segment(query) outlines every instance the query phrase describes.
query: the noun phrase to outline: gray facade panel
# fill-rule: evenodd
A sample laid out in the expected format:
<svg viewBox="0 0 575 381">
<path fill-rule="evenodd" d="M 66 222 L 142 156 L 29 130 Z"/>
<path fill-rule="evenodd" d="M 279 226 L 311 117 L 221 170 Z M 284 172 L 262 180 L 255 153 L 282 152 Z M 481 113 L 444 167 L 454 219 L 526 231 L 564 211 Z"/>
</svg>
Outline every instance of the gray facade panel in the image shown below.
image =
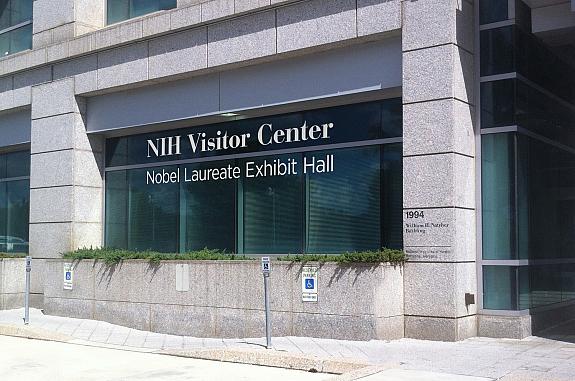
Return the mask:
<svg viewBox="0 0 575 381">
<path fill-rule="evenodd" d="M 176 119 L 192 117 L 218 111 L 219 107 L 219 81 L 217 75 L 210 75 L 183 81 L 174 82 L 143 89 L 130 90 L 102 96 L 88 98 L 87 125 L 87 131 L 91 132 L 159 122 Z"/>
<path fill-rule="evenodd" d="M 311 56 L 305 56 L 238 69 L 218 74 L 210 75 L 154 86 L 88 98 L 87 127 L 88 132 L 95 132 L 194 117 L 233 110 L 268 106 L 276 104 L 364 91 L 389 88 L 401 86 L 401 43 L 398 38 L 365 44 L 329 51 Z"/>
<path fill-rule="evenodd" d="M 31 122 L 30 109 L 20 111 L 5 113 L 0 115 L 0 147 L 1 147 L 30 142 L 31 134 Z"/>
<path fill-rule="evenodd" d="M 221 110 L 232 110 L 291 102 L 304 99 L 325 97 L 361 91 L 401 86 L 401 44 L 399 38 L 379 42 L 360 45 L 265 65 L 249 67 L 231 72 L 221 73 Z"/>
</svg>

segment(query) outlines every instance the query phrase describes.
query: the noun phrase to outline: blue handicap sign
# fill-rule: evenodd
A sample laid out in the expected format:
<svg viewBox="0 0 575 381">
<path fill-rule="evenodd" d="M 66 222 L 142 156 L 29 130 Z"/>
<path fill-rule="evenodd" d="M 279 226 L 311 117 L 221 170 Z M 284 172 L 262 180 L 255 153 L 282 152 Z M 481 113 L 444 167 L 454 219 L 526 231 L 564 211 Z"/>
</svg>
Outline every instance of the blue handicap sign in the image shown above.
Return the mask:
<svg viewBox="0 0 575 381">
<path fill-rule="evenodd" d="M 314 289 L 314 287 L 315 279 L 311 278 L 306 278 L 305 281 L 305 289 Z"/>
<path fill-rule="evenodd" d="M 65 274 L 65 279 L 67 280 L 71 280 L 71 272 L 67 271 Z"/>
</svg>

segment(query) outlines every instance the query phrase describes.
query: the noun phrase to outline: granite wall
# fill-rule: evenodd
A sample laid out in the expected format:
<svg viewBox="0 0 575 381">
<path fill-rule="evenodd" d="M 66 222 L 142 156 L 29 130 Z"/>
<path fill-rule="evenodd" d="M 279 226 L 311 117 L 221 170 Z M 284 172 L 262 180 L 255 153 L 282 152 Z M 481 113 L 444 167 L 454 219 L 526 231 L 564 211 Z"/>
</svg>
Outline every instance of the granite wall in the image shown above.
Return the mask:
<svg viewBox="0 0 575 381">
<path fill-rule="evenodd" d="M 101 320 L 142 330 L 198 337 L 220 337 L 224 338 L 261 337 L 265 335 L 265 322 L 263 280 L 259 261 L 185 261 L 163 262 L 157 265 L 141 260 L 131 260 L 112 266 L 90 260 L 74 262 L 73 290 L 63 289 L 64 259 L 48 259 L 45 264 L 44 308 L 47 314 Z M 272 330 L 274 336 L 305 336 L 357 340 L 382 339 L 395 339 L 404 337 L 403 299 L 403 267 L 386 264 L 372 265 L 349 265 L 327 264 L 319 265 L 318 282 L 318 302 L 302 302 L 301 265 L 273 261 L 271 279 Z"/>
</svg>

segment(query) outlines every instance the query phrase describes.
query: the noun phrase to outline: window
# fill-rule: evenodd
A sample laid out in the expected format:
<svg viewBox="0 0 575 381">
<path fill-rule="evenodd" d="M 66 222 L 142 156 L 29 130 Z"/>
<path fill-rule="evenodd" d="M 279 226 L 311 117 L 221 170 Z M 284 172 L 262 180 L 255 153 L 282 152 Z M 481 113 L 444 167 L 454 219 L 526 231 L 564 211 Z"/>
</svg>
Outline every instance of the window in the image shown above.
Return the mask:
<svg viewBox="0 0 575 381">
<path fill-rule="evenodd" d="M 107 143 L 106 198 L 106 246 L 136 250 L 156 250 L 166 252 L 186 252 L 208 248 L 243 254 L 285 254 L 308 253 L 335 254 L 349 251 L 376 250 L 382 247 L 402 248 L 402 145 L 398 140 L 401 136 L 401 100 L 391 100 L 315 110 L 156 133 L 109 139 Z M 188 134 L 205 133 L 207 137 L 248 133 L 257 138 L 258 128 L 269 123 L 278 131 L 291 131 L 293 138 L 303 125 L 319 126 L 332 121 L 334 125 L 329 141 L 307 140 L 307 146 L 297 142 L 276 145 L 277 152 L 259 152 L 270 150 L 267 145 L 246 144 L 245 150 L 224 150 L 207 156 L 200 152 L 189 153 Z M 146 150 L 149 139 L 155 140 L 168 136 L 181 136 L 187 143 L 181 145 L 180 157 L 163 167 L 163 157 L 154 158 L 156 163 L 148 161 Z M 230 176 L 232 168 L 237 168 L 238 176 Z M 336 147 L 317 147 L 336 142 Z M 293 152 L 286 152 L 289 147 L 298 148 Z M 227 156 L 218 160 L 217 154 Z M 159 183 L 150 178 L 162 179 Z"/>
<path fill-rule="evenodd" d="M 32 48 L 32 12 L 33 0 L 0 0 L 0 54 L 3 56 Z"/>
<path fill-rule="evenodd" d="M 30 153 L 26 151 L 3 154 L 0 154 L 0 253 L 28 253 L 29 206 L 29 171 Z"/>
<path fill-rule="evenodd" d="M 171 9 L 176 7 L 176 0 L 107 0 L 107 23 L 111 24 L 157 11 Z"/>
</svg>

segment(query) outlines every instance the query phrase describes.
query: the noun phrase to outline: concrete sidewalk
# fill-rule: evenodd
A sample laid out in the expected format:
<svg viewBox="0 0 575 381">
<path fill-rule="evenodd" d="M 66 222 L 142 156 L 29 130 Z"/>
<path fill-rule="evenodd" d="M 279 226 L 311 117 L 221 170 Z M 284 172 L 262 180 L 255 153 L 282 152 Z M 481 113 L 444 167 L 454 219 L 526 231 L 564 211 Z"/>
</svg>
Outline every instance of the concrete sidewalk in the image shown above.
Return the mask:
<svg viewBox="0 0 575 381">
<path fill-rule="evenodd" d="M 522 340 L 475 338 L 453 343 L 404 339 L 392 341 L 372 341 L 366 342 L 320 339 L 305 337 L 273 337 L 273 352 L 264 350 L 265 338 L 223 339 L 211 339 L 169 335 L 137 330 L 99 321 L 43 315 L 39 310 L 31 309 L 29 327 L 56 335 L 69 336 L 80 342 L 89 342 L 115 346 L 130 347 L 135 350 L 153 352 L 163 350 L 174 354 L 207 349 L 256 350 L 269 353 L 283 353 L 333 359 L 351 359 L 355 361 L 394 368 L 398 371 L 407 370 L 433 373 L 421 373 L 429 375 L 414 379 L 435 379 L 429 374 L 442 372 L 447 380 L 447 374 L 509 380 L 575 380 L 575 336 L 554 337 L 559 340 L 532 337 Z M 0 325 L 22 326 L 23 309 L 0 311 Z M 375 374 L 365 380 L 384 380 Z"/>
</svg>

